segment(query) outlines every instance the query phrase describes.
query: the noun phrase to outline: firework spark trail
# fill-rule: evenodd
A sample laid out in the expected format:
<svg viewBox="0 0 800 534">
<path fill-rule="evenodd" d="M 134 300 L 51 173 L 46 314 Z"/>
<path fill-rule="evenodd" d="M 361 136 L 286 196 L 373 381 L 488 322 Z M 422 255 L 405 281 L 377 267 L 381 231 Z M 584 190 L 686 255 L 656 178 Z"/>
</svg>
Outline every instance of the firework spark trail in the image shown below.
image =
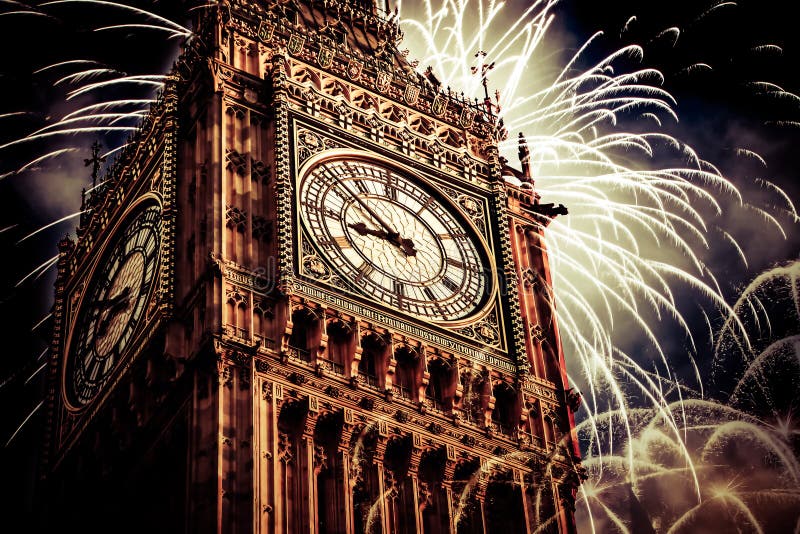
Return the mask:
<svg viewBox="0 0 800 534">
<path fill-rule="evenodd" d="M 92 79 L 104 74 L 121 74 L 119 70 L 106 68 L 95 68 L 93 69 L 89 69 L 66 75 L 53 82 L 53 86 L 57 86 L 63 83 L 73 83 Z"/>
<path fill-rule="evenodd" d="M 4 446 L 7 448 L 17 435 L 21 431 L 25 425 L 35 414 L 44 404 L 44 399 L 38 403 L 23 421 L 6 442 Z"/>
<path fill-rule="evenodd" d="M 59 219 L 41 227 L 34 231 L 28 234 L 16 242 L 17 245 L 27 240 L 45 230 L 61 223 L 79 216 L 82 214 L 87 212 L 89 210 L 82 210 L 77 212 L 73 213 Z"/>
<path fill-rule="evenodd" d="M 169 34 L 169 38 L 187 38 L 191 36 L 191 32 L 184 29 L 180 30 L 176 30 L 171 28 L 167 28 L 163 26 L 150 24 L 123 24 L 119 25 L 115 25 L 96 28 L 92 31 L 105 31 L 119 29 L 153 29 L 168 32 Z"/>
<path fill-rule="evenodd" d="M 158 22 L 162 23 L 164 27 L 172 28 L 175 31 L 187 33 L 188 30 L 183 26 L 171 20 L 146 10 L 125 4 L 100 0 L 57 0 L 49 2 L 43 3 L 39 7 L 52 6 L 62 4 L 90 4 L 96 6 L 105 6 L 125 11 L 128 11 L 136 15 L 140 15 Z"/>
<path fill-rule="evenodd" d="M 28 279 L 38 273 L 40 274 L 46 271 L 57 263 L 58 259 L 58 255 L 56 255 L 41 264 L 17 282 L 14 287 L 16 288 L 20 286 Z"/>
<path fill-rule="evenodd" d="M 28 170 L 32 170 L 37 165 L 48 159 L 59 157 L 64 154 L 78 151 L 79 149 L 72 147 L 70 148 L 58 149 L 38 157 L 27 163 L 15 170 L 0 174 L 0 181 L 10 176 L 21 174 Z"/>
</svg>

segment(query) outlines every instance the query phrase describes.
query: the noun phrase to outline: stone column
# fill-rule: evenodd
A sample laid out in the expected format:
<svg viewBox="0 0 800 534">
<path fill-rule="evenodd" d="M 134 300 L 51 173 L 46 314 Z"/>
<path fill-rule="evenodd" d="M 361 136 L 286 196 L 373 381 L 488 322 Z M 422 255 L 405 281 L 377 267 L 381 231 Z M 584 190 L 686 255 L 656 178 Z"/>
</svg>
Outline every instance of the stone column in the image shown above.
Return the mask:
<svg viewBox="0 0 800 534">
<path fill-rule="evenodd" d="M 453 487 L 452 487 L 456 463 L 456 454 L 455 447 L 451 445 L 446 445 L 446 459 L 443 474 L 442 485 L 445 491 L 447 503 L 447 511 L 449 523 L 449 531 L 455 533 L 454 513 L 455 507 L 453 503 Z"/>
<path fill-rule="evenodd" d="M 410 456 L 407 475 L 411 479 L 413 492 L 416 531 L 419 533 L 424 533 L 424 525 L 421 510 L 420 493 L 421 487 L 418 475 L 419 464 L 422 456 L 421 437 L 418 433 L 413 432 Z"/>
<path fill-rule="evenodd" d="M 354 421 L 352 409 L 343 408 L 343 422 L 337 446 L 337 465 L 340 471 L 336 473 L 337 479 L 341 481 L 339 491 L 343 492 L 343 497 L 344 509 L 340 512 L 345 515 L 342 522 L 345 526 L 345 532 L 349 534 L 354 533 L 353 514 L 354 514 L 353 503 L 353 488 L 354 484 L 353 475 L 351 471 L 351 439 L 353 431 Z"/>
<path fill-rule="evenodd" d="M 301 481 L 301 498 L 299 504 L 302 518 L 301 533 L 316 534 L 318 522 L 317 511 L 317 474 L 315 456 L 314 432 L 318 415 L 318 399 L 312 395 L 307 398 L 307 411 L 299 444 L 300 455 L 299 462 L 299 474 Z"/>
<path fill-rule="evenodd" d="M 283 490 L 279 479 L 278 458 L 278 443 L 277 414 L 282 398 L 282 387 L 265 379 L 258 379 L 256 391 L 261 391 L 261 399 L 254 402 L 254 416 L 253 475 L 258 491 L 254 498 L 254 533 L 259 534 L 283 534 L 279 523 L 275 517 L 281 517 L 280 500 L 275 498 Z M 256 362 L 257 367 L 260 362 Z"/>
</svg>

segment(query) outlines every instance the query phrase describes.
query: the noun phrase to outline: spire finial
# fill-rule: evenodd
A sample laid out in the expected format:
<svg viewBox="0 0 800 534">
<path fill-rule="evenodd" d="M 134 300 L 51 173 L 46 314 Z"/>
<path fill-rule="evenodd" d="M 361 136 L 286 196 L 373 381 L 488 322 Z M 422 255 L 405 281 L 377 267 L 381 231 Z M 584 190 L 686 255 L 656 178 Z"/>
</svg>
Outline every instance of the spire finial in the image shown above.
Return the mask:
<svg viewBox="0 0 800 534">
<path fill-rule="evenodd" d="M 487 55 L 486 51 L 480 50 L 475 54 L 475 58 L 481 58 L 479 61 L 479 67 L 475 66 L 471 68 L 472 73 L 475 75 L 480 67 L 481 82 L 483 86 L 485 95 L 484 102 L 487 112 L 490 116 L 494 115 L 494 106 L 489 95 L 487 73 L 494 68 L 495 62 L 488 64 L 483 60 Z"/>
<path fill-rule="evenodd" d="M 92 157 L 84 160 L 86 166 L 92 165 L 92 180 L 93 190 L 96 186 L 97 180 L 99 173 L 100 165 L 106 161 L 106 157 L 100 157 L 100 150 L 102 146 L 96 139 L 92 146 Z"/>
<path fill-rule="evenodd" d="M 530 162 L 530 151 L 524 134 L 521 131 L 518 136 L 518 156 L 521 164 L 522 176 L 521 181 L 531 183 L 533 182 L 532 178 Z"/>
</svg>

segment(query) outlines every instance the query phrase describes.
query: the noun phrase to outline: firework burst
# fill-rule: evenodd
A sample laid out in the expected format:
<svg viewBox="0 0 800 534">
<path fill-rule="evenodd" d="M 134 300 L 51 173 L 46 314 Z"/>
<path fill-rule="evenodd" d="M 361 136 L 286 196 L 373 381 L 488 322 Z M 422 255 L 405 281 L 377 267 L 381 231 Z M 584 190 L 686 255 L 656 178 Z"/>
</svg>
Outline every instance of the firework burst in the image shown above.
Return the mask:
<svg viewBox="0 0 800 534">
<path fill-rule="evenodd" d="M 545 36 L 554 23 L 555 1 L 534 2 L 518 19 L 504 16 L 501 3 L 427 2 L 419 17 L 404 24 L 407 40 L 422 47 L 414 51 L 435 69 L 445 86 L 467 87 L 467 97 L 486 98 L 485 77 L 489 72 L 497 88 L 493 103 L 509 132 L 524 134 L 530 151 L 536 190 L 545 201 L 565 202 L 571 212 L 548 225 L 547 240 L 553 277 L 552 294 L 568 360 L 570 381 L 580 385 L 588 405 L 579 430 L 593 476 L 584 493 L 587 528 L 632 531 L 628 515 L 608 505 L 624 486 L 634 499 L 650 479 L 679 480 L 687 503 L 662 516 L 656 510 L 643 516 L 651 529 L 683 531 L 711 510 L 725 509 L 759 529 L 765 517 L 751 515 L 753 498 L 768 502 L 770 495 L 782 495 L 798 481 L 795 454 L 777 433 L 747 411 L 704 400 L 706 385 L 697 356 L 708 352 L 709 339 L 716 339 L 718 355 L 726 352 L 722 344 L 752 355 L 752 319 L 765 326 L 764 297 L 751 296 L 731 307 L 713 268 L 706 260 L 723 247 L 747 266 L 747 253 L 725 221 L 733 217 L 749 217 L 777 239 L 786 237 L 783 225 L 798 222 L 794 204 L 778 186 L 762 180 L 752 180 L 773 196 L 759 204 L 746 201 L 739 185 L 669 132 L 678 119 L 673 98 L 661 85 L 665 77 L 658 70 L 637 66 L 645 50 L 632 44 L 599 57 L 591 50 L 603 35 L 594 34 L 571 55 L 561 56 Z M 789 475 L 785 480 L 765 485 L 746 495 L 731 487 L 722 491 L 708 464 L 735 437 L 748 440 L 773 460 L 777 470 L 761 476 L 768 481 L 778 472 Z M 774 84 L 754 81 L 748 85 L 786 102 L 798 98 Z M 501 151 L 512 161 L 517 148 L 516 134 L 501 144 Z M 766 161 L 751 150 L 739 149 L 736 154 L 766 167 Z M 700 307 L 708 327 L 698 330 L 686 313 L 696 314 Z M 681 30 L 671 27 L 653 40 L 677 40 Z M 664 464 L 649 448 L 667 450 L 672 460 Z M 663 344 L 664 335 L 675 336 L 680 330 L 683 343 Z M 699 17 L 709 17 L 730 3 L 717 3 Z M 752 367 L 745 376 L 768 389 Z M 709 65 L 696 63 L 681 72 L 712 69 Z M 721 333 L 714 332 L 713 323 L 724 322 Z M 776 52 L 775 46 L 763 46 L 760 52 Z M 762 276 L 789 276 L 785 271 Z M 747 310 L 757 317 L 744 319 Z"/>
</svg>

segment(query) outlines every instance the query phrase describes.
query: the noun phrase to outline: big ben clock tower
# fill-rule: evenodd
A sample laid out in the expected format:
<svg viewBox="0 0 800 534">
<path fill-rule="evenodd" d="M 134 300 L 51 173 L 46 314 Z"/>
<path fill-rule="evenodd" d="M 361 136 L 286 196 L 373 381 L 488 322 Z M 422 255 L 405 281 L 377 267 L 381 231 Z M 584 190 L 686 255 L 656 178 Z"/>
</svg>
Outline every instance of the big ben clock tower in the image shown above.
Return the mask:
<svg viewBox="0 0 800 534">
<path fill-rule="evenodd" d="M 580 399 L 568 387 L 553 305 L 549 267 L 542 235 L 550 219 L 565 210 L 540 203 L 531 179 L 524 139 L 520 143 L 521 170 L 511 169 L 497 151 L 505 133 L 488 103 L 462 99 L 416 71 L 395 46 L 400 36 L 397 21 L 368 0 L 233 0 L 204 8 L 159 101 L 105 183 L 89 197 L 77 240 L 60 242 L 49 396 L 49 432 L 41 503 L 45 524 L 91 531 L 280 533 L 284 534 L 572 532 L 575 494 L 582 475 L 573 416 Z"/>
</svg>

